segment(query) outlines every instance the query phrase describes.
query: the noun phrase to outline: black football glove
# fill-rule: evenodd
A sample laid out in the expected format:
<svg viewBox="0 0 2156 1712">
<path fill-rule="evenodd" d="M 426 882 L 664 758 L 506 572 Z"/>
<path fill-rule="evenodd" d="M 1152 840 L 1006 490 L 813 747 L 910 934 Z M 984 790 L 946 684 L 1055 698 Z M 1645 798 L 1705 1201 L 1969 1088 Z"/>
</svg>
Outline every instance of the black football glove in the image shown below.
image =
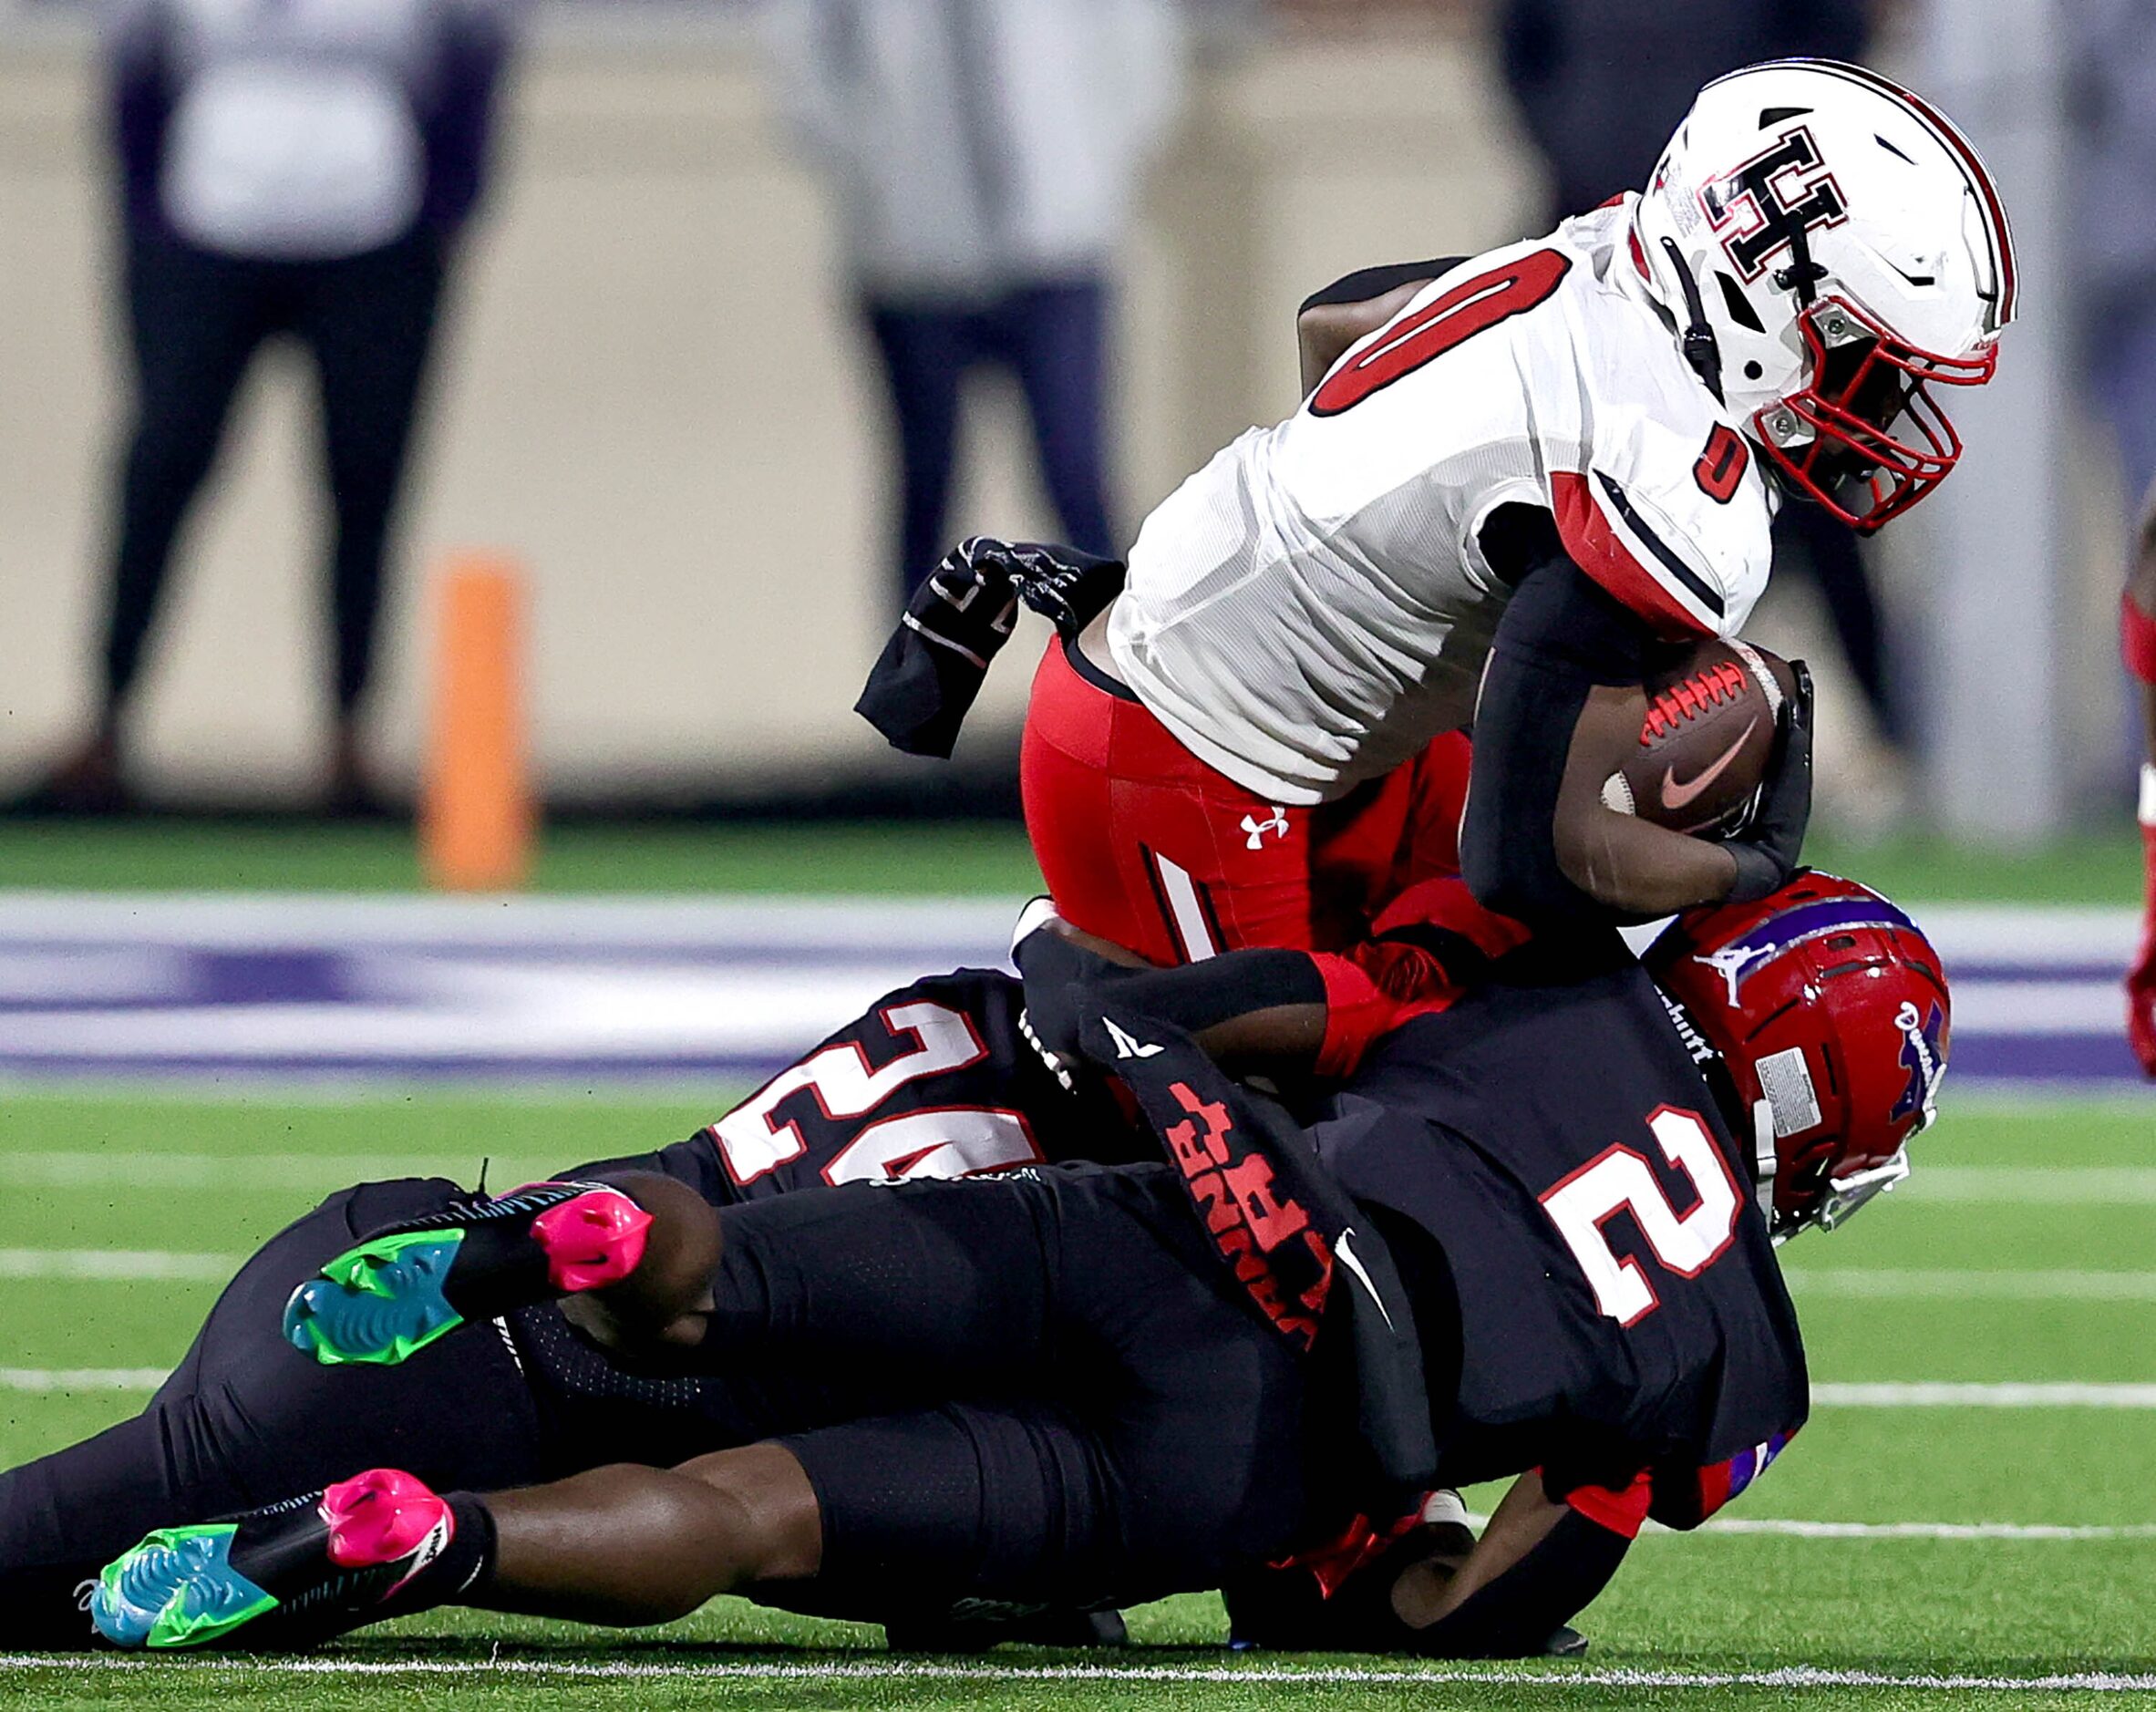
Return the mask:
<svg viewBox="0 0 2156 1712">
<path fill-rule="evenodd" d="M 1026 542 L 1006 543 L 987 541 L 979 543 L 1010 574 L 1026 606 L 1051 621 L 1065 642 L 1074 642 L 1086 627 L 1120 592 L 1126 577 L 1126 565 L 1119 560 L 1101 558 L 1071 547 Z"/>
<path fill-rule="evenodd" d="M 976 536 L 955 547 L 915 590 L 897 626 L 872 669 L 855 708 L 896 748 L 907 753 L 947 758 L 991 663 L 1015 628 L 1018 600 L 1016 582 L 999 556 L 1011 551 L 1006 543 Z"/>
<path fill-rule="evenodd" d="M 1814 692 L 1810 676 L 1803 661 L 1791 661 L 1796 691 L 1785 705 L 1775 758 L 1761 786 L 1759 806 L 1742 836 L 1723 841 L 1737 861 L 1737 878 L 1725 901 L 1748 903 L 1764 898 L 1788 882 L 1796 872 L 1811 806 Z"/>
<path fill-rule="evenodd" d="M 1012 634 L 1016 615 L 1016 590 L 1003 556 L 1010 550 L 1006 543 L 985 537 L 970 537 L 948 552 L 911 597 L 901 624 L 984 671 Z"/>
<path fill-rule="evenodd" d="M 1079 1045 L 1081 1009 L 1088 995 L 1137 971 L 1120 967 L 1066 937 L 1056 926 L 1053 907 L 1044 896 L 1030 902 L 1021 915 L 1014 939 L 1011 956 L 1023 979 L 1026 1005 L 1021 1024 L 1029 1038 L 1060 1076 L 1083 1060 Z"/>
</svg>

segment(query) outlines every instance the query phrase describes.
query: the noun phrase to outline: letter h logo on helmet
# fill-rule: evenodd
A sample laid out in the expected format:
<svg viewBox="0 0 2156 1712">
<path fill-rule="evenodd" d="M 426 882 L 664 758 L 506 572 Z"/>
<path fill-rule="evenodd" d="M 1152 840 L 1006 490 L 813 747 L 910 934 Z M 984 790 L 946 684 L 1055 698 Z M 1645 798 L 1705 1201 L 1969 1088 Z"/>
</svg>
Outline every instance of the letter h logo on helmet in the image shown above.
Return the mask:
<svg viewBox="0 0 2156 1712">
<path fill-rule="evenodd" d="M 1798 125 L 1759 155 L 1702 186 L 1699 201 L 1734 267 L 1748 284 L 1758 280 L 1775 252 L 1792 245 L 1793 233 L 1837 225 L 1848 218 L 1847 201 L 1831 172 L 1824 171 L 1817 145 L 1808 128 Z"/>
</svg>

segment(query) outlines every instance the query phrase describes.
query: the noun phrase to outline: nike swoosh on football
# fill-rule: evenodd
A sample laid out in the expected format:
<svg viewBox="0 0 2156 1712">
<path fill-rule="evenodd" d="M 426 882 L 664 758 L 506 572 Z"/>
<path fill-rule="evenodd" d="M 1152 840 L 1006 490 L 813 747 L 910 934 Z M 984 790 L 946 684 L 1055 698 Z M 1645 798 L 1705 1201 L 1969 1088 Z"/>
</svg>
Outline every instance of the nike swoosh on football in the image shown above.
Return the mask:
<svg viewBox="0 0 2156 1712">
<path fill-rule="evenodd" d="M 1697 799 L 1733 761 L 1759 722 L 1756 715 L 1738 737 L 1721 755 L 1689 780 L 1680 785 L 1676 779 L 1674 767 L 1666 768 L 1660 792 L 1663 808 L 1673 812 L 1681 810 Z"/>
</svg>

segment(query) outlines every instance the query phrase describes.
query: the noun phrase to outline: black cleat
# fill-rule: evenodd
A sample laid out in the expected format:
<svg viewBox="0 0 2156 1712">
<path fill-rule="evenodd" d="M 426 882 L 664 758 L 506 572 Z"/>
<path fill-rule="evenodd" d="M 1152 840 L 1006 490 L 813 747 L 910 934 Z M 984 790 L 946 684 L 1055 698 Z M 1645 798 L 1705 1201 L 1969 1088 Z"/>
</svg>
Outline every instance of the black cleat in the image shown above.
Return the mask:
<svg viewBox="0 0 2156 1712">
<path fill-rule="evenodd" d="M 384 1604 L 439 1556 L 455 1534 L 455 1522 L 449 1506 L 414 1476 L 378 1469 L 315 1492 L 222 1521 L 154 1532 L 104 1569 L 88 1589 L 88 1609 L 98 1635 L 117 1647 L 162 1649 L 210 1645 L 245 1629 L 247 1642 L 304 1646 L 373 1620 Z"/>
</svg>

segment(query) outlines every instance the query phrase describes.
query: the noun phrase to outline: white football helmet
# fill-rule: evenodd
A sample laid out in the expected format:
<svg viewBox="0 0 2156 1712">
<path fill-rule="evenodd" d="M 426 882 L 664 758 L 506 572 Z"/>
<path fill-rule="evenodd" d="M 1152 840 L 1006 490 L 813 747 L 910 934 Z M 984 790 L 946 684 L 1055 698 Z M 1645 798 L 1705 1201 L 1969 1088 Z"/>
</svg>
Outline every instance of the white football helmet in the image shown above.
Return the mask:
<svg viewBox="0 0 2156 1712">
<path fill-rule="evenodd" d="M 1916 504 L 1957 461 L 1962 445 L 1927 384 L 1981 385 L 1993 375 L 1998 335 L 2015 314 L 2016 272 L 2006 217 L 1992 177 L 1966 139 L 1934 108 L 1874 71 L 1827 60 L 1781 60 L 1738 70 L 1704 87 L 1637 203 L 1631 248 L 1650 291 L 1678 326 L 1686 356 L 1748 430 L 1785 482 L 1867 533 Z"/>
</svg>

